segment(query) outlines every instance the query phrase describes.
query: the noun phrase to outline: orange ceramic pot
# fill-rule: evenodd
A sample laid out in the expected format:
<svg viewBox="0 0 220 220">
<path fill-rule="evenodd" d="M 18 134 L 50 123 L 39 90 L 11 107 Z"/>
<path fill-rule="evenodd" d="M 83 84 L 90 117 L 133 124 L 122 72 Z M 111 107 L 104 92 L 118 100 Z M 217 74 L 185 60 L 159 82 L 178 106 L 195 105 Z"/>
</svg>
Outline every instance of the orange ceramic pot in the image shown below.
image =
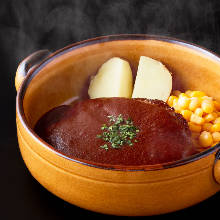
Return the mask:
<svg viewBox="0 0 220 220">
<path fill-rule="evenodd" d="M 118 35 L 101 37 L 77 43 L 51 54 L 47 50 L 39 51 L 25 59 L 19 66 L 16 74 L 17 102 L 17 131 L 20 150 L 25 163 L 34 178 L 52 193 L 70 203 L 89 210 L 107 214 L 132 216 L 153 215 L 171 212 L 191 206 L 211 196 L 220 190 L 220 148 L 219 144 L 207 150 L 183 160 L 165 164 L 160 164 L 153 166 L 141 166 L 131 167 L 121 166 L 111 167 L 106 165 L 96 164 L 74 158 L 70 158 L 58 152 L 40 138 L 33 130 L 36 121 L 46 112 L 52 108 L 61 104 L 72 97 L 78 96 L 86 81 L 88 76 L 96 72 L 100 65 L 113 56 L 118 56 L 129 61 L 133 69 L 137 70 L 138 60 L 141 55 L 149 56 L 164 63 L 173 74 L 174 84 L 175 89 L 188 90 L 201 90 L 220 101 L 220 60 L 219 56 L 198 46 L 175 39 L 160 36 L 138 35 Z"/>
</svg>

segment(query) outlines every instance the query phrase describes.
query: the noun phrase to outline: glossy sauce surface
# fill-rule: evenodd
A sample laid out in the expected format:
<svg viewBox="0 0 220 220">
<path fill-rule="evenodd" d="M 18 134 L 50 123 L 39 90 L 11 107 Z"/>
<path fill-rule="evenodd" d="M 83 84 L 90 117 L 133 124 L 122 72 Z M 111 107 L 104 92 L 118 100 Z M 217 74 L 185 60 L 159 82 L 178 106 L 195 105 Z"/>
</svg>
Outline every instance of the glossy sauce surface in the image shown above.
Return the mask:
<svg viewBox="0 0 220 220">
<path fill-rule="evenodd" d="M 57 150 L 68 156 L 75 158 L 101 163 L 115 165 L 137 165 L 156 164 L 178 160 L 186 157 L 196 152 L 191 139 L 191 133 L 185 120 L 165 103 L 157 100 L 117 98 L 100 98 L 98 99 L 91 99 L 79 101 L 75 101 L 72 105 L 61 106 L 51 110 L 42 117 L 38 122 L 35 128 L 36 133 L 47 142 L 53 146 Z M 109 123 L 107 116 L 112 115 L 117 116 L 121 113 L 125 119 L 131 118 L 134 124 L 140 131 L 136 136 L 137 142 L 130 146 L 123 145 L 119 150 L 109 147 L 108 151 L 99 147 L 106 142 L 96 136 L 101 133 L 101 126 Z"/>
</svg>

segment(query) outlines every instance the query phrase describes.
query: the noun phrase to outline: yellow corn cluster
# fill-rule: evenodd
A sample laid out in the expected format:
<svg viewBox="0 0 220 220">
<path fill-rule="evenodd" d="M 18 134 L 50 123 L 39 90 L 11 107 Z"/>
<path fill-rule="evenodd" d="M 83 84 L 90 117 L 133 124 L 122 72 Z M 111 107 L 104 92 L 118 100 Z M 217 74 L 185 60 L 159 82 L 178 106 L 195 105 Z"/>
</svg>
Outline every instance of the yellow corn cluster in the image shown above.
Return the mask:
<svg viewBox="0 0 220 220">
<path fill-rule="evenodd" d="M 189 90 L 184 93 L 182 93 L 176 89 L 168 99 L 167 102 L 169 106 L 174 108 L 176 112 L 180 113 L 186 120 L 192 133 L 192 136 L 198 145 L 203 148 L 207 148 L 213 146 L 219 142 L 220 142 L 220 102 L 219 102 L 208 96 L 202 91 L 191 91 Z"/>
</svg>

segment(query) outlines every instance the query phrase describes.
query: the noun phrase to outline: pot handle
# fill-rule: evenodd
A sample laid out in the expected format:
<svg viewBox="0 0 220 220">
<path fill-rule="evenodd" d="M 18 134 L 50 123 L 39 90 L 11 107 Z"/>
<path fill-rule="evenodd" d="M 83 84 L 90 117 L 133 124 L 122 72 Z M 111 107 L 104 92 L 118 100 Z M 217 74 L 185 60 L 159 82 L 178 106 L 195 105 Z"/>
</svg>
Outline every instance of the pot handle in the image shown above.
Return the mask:
<svg viewBox="0 0 220 220">
<path fill-rule="evenodd" d="M 214 165 L 214 177 L 217 183 L 220 184 L 220 150 L 218 150 L 218 153 L 217 151 Z"/>
<path fill-rule="evenodd" d="M 33 53 L 24 59 L 19 65 L 16 72 L 15 81 L 15 86 L 17 91 L 18 91 L 23 81 L 30 70 L 41 62 L 51 54 L 52 53 L 48 50 L 40 50 Z"/>
</svg>

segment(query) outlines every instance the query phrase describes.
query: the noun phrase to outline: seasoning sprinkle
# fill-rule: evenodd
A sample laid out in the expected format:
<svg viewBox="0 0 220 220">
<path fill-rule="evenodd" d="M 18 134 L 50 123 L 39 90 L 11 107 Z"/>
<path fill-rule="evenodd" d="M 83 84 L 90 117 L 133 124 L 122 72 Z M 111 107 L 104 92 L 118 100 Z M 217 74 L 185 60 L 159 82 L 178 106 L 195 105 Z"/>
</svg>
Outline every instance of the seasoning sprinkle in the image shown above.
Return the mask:
<svg viewBox="0 0 220 220">
<path fill-rule="evenodd" d="M 122 116 L 121 113 L 118 117 L 112 116 L 113 115 L 107 116 L 109 119 L 109 123 L 108 125 L 104 124 L 102 125 L 101 129 L 103 132 L 102 134 L 98 134 L 97 137 L 103 140 L 108 143 L 101 146 L 100 147 L 106 150 L 110 149 L 109 148 L 109 144 L 112 148 L 118 149 L 125 145 L 133 146 L 133 144 L 132 140 L 134 139 L 134 141 L 136 144 L 137 140 L 133 138 L 137 137 L 136 136 L 139 131 L 133 124 L 132 120 L 130 119 L 125 120 Z"/>
</svg>

